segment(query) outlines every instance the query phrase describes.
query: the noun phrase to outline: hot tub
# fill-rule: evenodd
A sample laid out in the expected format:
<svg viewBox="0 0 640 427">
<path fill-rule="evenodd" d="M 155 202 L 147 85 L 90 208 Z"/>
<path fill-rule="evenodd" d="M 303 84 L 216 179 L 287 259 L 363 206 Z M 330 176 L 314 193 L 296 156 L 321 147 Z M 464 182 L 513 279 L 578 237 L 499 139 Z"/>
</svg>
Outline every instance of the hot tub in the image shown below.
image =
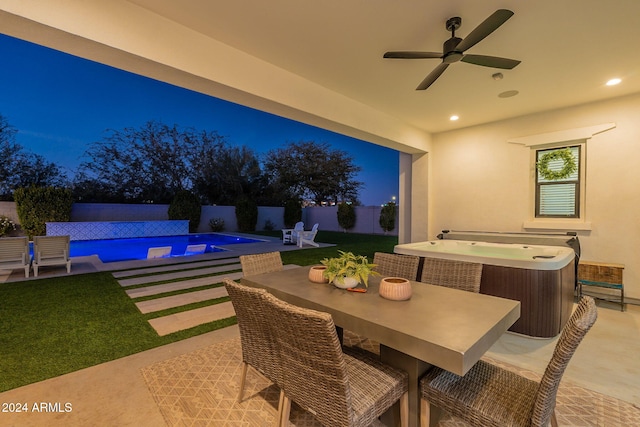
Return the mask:
<svg viewBox="0 0 640 427">
<path fill-rule="evenodd" d="M 513 243 L 494 243 L 478 241 L 452 240 L 438 240 L 396 245 L 393 252 L 401 254 L 474 262 L 483 264 L 480 292 L 486 294 L 517 300 L 521 302 L 521 317 L 509 330 L 534 337 L 548 338 L 556 336 L 561 330 L 571 314 L 574 295 L 575 276 L 574 251 L 571 247 L 534 245 Z"/>
<path fill-rule="evenodd" d="M 431 256 L 441 258 L 479 263 L 498 266 L 540 270 L 557 270 L 572 262 L 574 258 L 574 250 L 566 247 L 517 244 L 510 244 L 452 240 L 437 240 L 397 245 L 394 250 L 397 253 L 426 257 Z"/>
</svg>

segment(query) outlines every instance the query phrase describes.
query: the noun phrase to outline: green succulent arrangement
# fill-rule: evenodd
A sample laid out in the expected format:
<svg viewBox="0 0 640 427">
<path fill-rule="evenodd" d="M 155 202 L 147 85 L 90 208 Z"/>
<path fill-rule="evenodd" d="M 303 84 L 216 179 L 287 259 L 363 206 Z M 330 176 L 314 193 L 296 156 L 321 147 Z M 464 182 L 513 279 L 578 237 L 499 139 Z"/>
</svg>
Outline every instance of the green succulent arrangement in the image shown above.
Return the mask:
<svg viewBox="0 0 640 427">
<path fill-rule="evenodd" d="M 321 262 L 326 268 L 323 275 L 331 282 L 337 277 L 352 277 L 357 279 L 368 287 L 368 279 L 370 275 L 378 275 L 378 273 L 372 269 L 377 265 L 369 262 L 366 256 L 356 255 L 351 252 L 338 251 L 340 257 L 330 258 L 324 258 Z"/>
</svg>

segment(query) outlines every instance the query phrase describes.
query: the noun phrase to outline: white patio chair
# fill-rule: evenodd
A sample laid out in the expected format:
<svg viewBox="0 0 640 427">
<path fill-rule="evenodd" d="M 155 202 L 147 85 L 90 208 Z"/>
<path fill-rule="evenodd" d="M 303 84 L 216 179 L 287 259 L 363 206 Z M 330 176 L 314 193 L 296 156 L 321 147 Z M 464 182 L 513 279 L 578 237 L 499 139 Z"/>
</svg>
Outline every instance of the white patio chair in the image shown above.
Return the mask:
<svg viewBox="0 0 640 427">
<path fill-rule="evenodd" d="M 30 263 L 31 259 L 30 258 L 28 239 L 25 237 L 0 238 L 0 270 L 11 270 L 19 268 L 23 268 L 25 272 L 25 278 L 29 278 Z"/>
<path fill-rule="evenodd" d="M 33 263 L 34 277 L 38 277 L 39 268 L 43 266 L 65 265 L 67 269 L 67 273 L 71 272 L 70 245 L 70 235 L 63 236 L 34 236 L 34 254 Z"/>
<path fill-rule="evenodd" d="M 297 232 L 297 245 L 301 248 L 303 244 L 307 244 L 316 247 L 320 245 L 314 241 L 318 230 L 319 225 L 317 222 L 310 231 L 301 231 Z"/>
<path fill-rule="evenodd" d="M 304 230 L 304 222 L 297 222 L 293 229 L 282 229 L 283 237 L 283 244 L 296 244 L 297 240 L 298 231 L 299 232 Z"/>
</svg>

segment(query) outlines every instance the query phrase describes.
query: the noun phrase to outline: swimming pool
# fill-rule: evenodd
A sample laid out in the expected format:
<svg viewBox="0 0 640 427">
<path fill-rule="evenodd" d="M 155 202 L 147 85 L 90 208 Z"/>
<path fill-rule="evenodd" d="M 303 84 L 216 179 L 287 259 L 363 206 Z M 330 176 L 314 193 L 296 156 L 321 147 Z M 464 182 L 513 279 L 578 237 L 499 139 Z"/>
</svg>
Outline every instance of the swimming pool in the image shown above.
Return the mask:
<svg viewBox="0 0 640 427">
<path fill-rule="evenodd" d="M 75 240 L 70 243 L 70 257 L 97 255 L 103 263 L 122 261 L 147 259 L 147 252 L 149 248 L 171 246 L 171 256 L 184 256 L 188 245 L 206 244 L 205 253 L 224 251 L 217 246 L 223 246 L 235 244 L 252 243 L 260 242 L 261 240 L 215 233 L 189 235 L 134 238 L 97 240 Z"/>
</svg>

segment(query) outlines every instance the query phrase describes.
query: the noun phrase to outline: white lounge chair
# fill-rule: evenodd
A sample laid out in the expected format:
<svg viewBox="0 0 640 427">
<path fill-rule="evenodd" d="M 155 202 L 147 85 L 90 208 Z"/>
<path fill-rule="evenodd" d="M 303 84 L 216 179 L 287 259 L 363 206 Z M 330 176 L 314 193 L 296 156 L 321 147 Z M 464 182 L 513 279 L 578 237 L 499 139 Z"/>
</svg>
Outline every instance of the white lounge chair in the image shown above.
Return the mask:
<svg viewBox="0 0 640 427">
<path fill-rule="evenodd" d="M 301 231 L 297 232 L 297 246 L 302 247 L 305 243 L 315 247 L 320 245 L 314 241 L 318 230 L 319 225 L 317 222 L 310 231 Z"/>
<path fill-rule="evenodd" d="M 29 278 L 30 263 L 31 259 L 29 249 L 28 239 L 25 237 L 12 237 L 8 238 L 0 238 L 0 270 L 11 270 L 19 268 L 24 268 L 25 274 L 25 278 Z"/>
<path fill-rule="evenodd" d="M 298 233 L 304 230 L 304 222 L 297 222 L 293 229 L 282 229 L 283 237 L 283 244 L 296 244 L 297 240 Z"/>
<path fill-rule="evenodd" d="M 147 259 L 151 259 L 162 258 L 170 257 L 172 248 L 171 246 L 167 246 L 165 247 L 149 247 L 147 255 Z"/>
<path fill-rule="evenodd" d="M 204 254 L 206 250 L 207 246 L 207 244 L 196 244 L 192 245 L 189 245 L 186 247 L 184 255 L 187 256 L 189 255 Z"/>
<path fill-rule="evenodd" d="M 38 277 L 39 268 L 43 266 L 61 265 L 65 265 L 69 274 L 71 270 L 71 261 L 69 253 L 70 243 L 70 235 L 63 236 L 34 236 L 34 251 L 33 264 L 34 276 Z"/>
</svg>

